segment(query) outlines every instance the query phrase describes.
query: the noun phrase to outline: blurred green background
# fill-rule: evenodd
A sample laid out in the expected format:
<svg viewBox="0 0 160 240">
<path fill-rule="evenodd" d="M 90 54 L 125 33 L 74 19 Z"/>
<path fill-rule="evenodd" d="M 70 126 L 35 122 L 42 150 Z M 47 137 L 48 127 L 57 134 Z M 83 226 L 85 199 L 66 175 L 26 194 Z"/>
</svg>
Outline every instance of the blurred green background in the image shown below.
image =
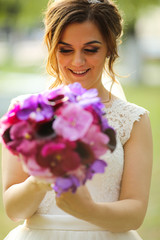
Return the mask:
<svg viewBox="0 0 160 240">
<path fill-rule="evenodd" d="M 123 42 L 119 49 L 120 58 L 116 65 L 116 70 L 120 75 L 129 77 L 119 79 L 124 89 L 128 101 L 133 102 L 146 108 L 150 111 L 150 116 L 153 133 L 154 153 L 153 173 L 150 198 L 148 211 L 144 223 L 139 231 L 144 240 L 160 240 L 160 193 L 159 189 L 160 177 L 160 166 L 159 162 L 160 158 L 159 144 L 160 134 L 159 120 L 160 114 L 160 0 L 129 0 L 118 0 L 116 1 L 120 8 L 124 19 L 124 31 Z M 46 74 L 45 69 L 46 50 L 43 44 L 43 35 L 44 31 L 43 18 L 43 13 L 47 5 L 48 0 L 27 0 L 0 0 L 0 107 L 0 117 L 6 112 L 11 99 L 21 94 L 38 92 L 46 88 L 52 79 Z M 0 239 L 3 239 L 11 229 L 18 225 L 14 223 L 6 216 L 3 206 L 2 199 L 2 194 L 0 194 Z M 0 178 L 0 193 L 2 193 L 2 184 Z"/>
</svg>

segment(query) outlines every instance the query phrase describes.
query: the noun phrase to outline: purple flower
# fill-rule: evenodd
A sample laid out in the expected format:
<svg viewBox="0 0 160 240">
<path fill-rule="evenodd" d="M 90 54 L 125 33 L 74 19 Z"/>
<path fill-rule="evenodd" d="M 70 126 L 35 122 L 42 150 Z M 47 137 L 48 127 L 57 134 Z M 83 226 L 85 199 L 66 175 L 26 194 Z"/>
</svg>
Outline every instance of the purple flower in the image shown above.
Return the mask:
<svg viewBox="0 0 160 240">
<path fill-rule="evenodd" d="M 101 155 L 105 154 L 106 150 L 107 152 L 108 147 L 107 145 L 109 141 L 109 137 L 105 134 L 101 132 L 99 127 L 95 125 L 92 125 L 86 134 L 82 139 L 85 143 L 89 144 L 94 153 L 96 157 L 100 157 Z"/>
<path fill-rule="evenodd" d="M 105 171 L 105 167 L 107 167 L 107 163 L 105 161 L 98 159 L 99 160 L 95 160 L 94 162 L 88 169 L 86 177 L 86 181 L 88 179 L 92 179 L 93 175 L 97 173 L 104 173 Z"/>
<path fill-rule="evenodd" d="M 99 119 L 99 121 L 101 125 L 102 131 L 105 131 L 109 126 L 107 118 L 105 117 L 106 113 L 104 110 L 105 107 L 103 103 L 99 102 L 93 104 L 91 104 L 93 105 L 88 107 L 90 108 L 93 107 L 92 108 L 98 117 Z"/>
<path fill-rule="evenodd" d="M 98 103 L 100 100 L 99 96 L 98 98 L 97 95 L 97 90 L 95 89 L 89 89 L 91 90 L 87 90 L 83 95 L 77 97 L 77 100 L 80 105 L 84 107 L 92 104 Z"/>
<path fill-rule="evenodd" d="M 105 168 L 107 165 L 108 164 L 104 161 L 99 159 L 95 161 L 94 162 L 91 166 L 90 169 L 92 172 L 99 173 L 104 173 L 105 172 Z"/>
<path fill-rule="evenodd" d="M 64 87 L 60 86 L 56 88 L 46 92 L 45 94 L 44 92 L 44 96 L 47 100 L 48 105 L 50 105 L 54 107 L 54 109 L 56 109 L 60 107 L 62 104 L 63 106 L 63 103 L 69 100 L 69 99 L 66 93 L 66 87 Z"/>
<path fill-rule="evenodd" d="M 45 97 L 41 94 L 37 94 L 39 95 L 33 95 L 26 99 L 25 99 L 23 104 L 21 108 L 17 113 L 17 117 L 21 120 L 26 120 L 31 119 L 36 121 L 37 122 L 46 120 L 52 118 L 53 114 L 53 108 L 45 102 L 47 102 L 47 101 Z"/>
<path fill-rule="evenodd" d="M 75 141 L 83 137 L 86 133 L 92 124 L 93 118 L 92 114 L 86 111 L 77 104 L 73 104 L 75 103 L 71 104 L 70 104 L 64 108 L 60 115 L 59 115 L 53 123 L 53 127 L 56 133 L 63 137 L 65 139 L 67 139 L 71 141 Z"/>
<path fill-rule="evenodd" d="M 87 90 L 82 87 L 80 83 L 76 82 L 77 83 L 69 84 L 68 86 L 71 92 L 69 93 L 71 94 L 67 93 L 69 97 L 72 102 L 78 102 L 79 104 L 80 105 L 84 107 L 92 104 L 100 102 L 100 98 L 96 96 L 98 96 L 98 94 L 97 89 L 91 89 Z"/>
<path fill-rule="evenodd" d="M 69 191 L 67 190 L 71 190 L 74 193 L 80 185 L 79 179 L 74 176 L 70 176 L 63 178 L 61 177 L 57 178 L 55 184 L 55 186 L 53 188 L 57 193 L 58 198 L 62 193 Z"/>
<path fill-rule="evenodd" d="M 63 95 L 64 97 L 64 91 L 62 87 L 63 86 L 57 86 L 59 87 L 46 91 L 44 94 L 45 98 L 52 101 L 53 100 L 57 98 L 59 96 Z"/>
<path fill-rule="evenodd" d="M 107 128 L 108 130 L 109 126 L 108 121 L 106 117 L 101 116 L 101 121 L 102 129 L 103 133 Z"/>
<path fill-rule="evenodd" d="M 100 118 L 102 118 L 105 114 L 104 108 L 105 108 L 104 104 L 100 102 L 98 102 L 93 104 L 92 103 L 92 107 L 99 117 Z"/>
<path fill-rule="evenodd" d="M 80 184 L 80 185 L 84 184 L 84 182 L 86 178 L 86 174 L 88 169 L 87 169 L 86 165 L 82 165 L 82 163 L 78 168 L 72 171 L 70 171 L 68 172 L 68 176 L 74 176 L 79 180 Z"/>
<path fill-rule="evenodd" d="M 82 87 L 80 83 L 76 82 L 72 84 L 69 84 L 68 86 L 69 88 L 72 93 L 77 96 L 82 95 L 87 91 L 86 89 Z"/>
</svg>

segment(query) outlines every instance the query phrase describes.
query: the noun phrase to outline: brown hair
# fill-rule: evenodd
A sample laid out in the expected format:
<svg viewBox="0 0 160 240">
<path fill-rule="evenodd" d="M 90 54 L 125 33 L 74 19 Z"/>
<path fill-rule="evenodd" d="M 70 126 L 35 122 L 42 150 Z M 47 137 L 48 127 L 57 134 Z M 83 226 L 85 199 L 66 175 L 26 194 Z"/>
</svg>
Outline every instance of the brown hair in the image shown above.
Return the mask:
<svg viewBox="0 0 160 240">
<path fill-rule="evenodd" d="M 122 34 L 122 19 L 115 4 L 108 0 L 99 0 L 95 1 L 83 0 L 61 0 L 54 2 L 50 0 L 48 4 L 47 10 L 45 14 L 45 33 L 44 40 L 48 48 L 48 57 L 47 64 L 46 68 L 48 73 L 56 78 L 56 80 L 51 87 L 57 86 L 62 83 L 60 78 L 58 66 L 56 58 L 56 53 L 57 47 L 61 37 L 62 33 L 66 26 L 72 23 L 82 23 L 86 21 L 90 21 L 95 23 L 106 41 L 107 46 L 108 50 L 108 58 L 107 65 L 105 69 L 111 77 L 114 82 L 115 80 L 115 74 L 113 68 L 113 64 L 118 56 L 117 47 L 118 41 Z"/>
</svg>

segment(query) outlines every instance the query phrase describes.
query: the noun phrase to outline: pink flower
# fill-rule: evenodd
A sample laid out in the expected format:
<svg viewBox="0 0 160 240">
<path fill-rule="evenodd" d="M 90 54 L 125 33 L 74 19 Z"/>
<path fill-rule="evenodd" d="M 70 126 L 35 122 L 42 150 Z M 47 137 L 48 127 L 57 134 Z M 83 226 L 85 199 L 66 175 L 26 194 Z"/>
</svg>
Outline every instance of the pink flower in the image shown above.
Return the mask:
<svg viewBox="0 0 160 240">
<path fill-rule="evenodd" d="M 43 94 L 39 94 L 37 95 L 32 95 L 24 100 L 23 104 L 21 108 L 17 113 L 18 118 L 21 120 L 27 120 L 29 119 L 38 122 L 44 121 L 52 118 L 53 114 L 53 108 L 49 105 L 46 102 L 46 100 Z"/>
<path fill-rule="evenodd" d="M 43 168 L 37 163 L 35 158 L 33 157 L 28 158 L 28 157 L 21 156 L 20 159 L 20 160 L 22 163 L 23 168 L 25 172 L 26 172 L 30 175 L 38 177 L 41 179 L 43 179 L 49 182 L 53 183 L 55 178 L 51 172 L 49 168 Z"/>
<path fill-rule="evenodd" d="M 20 105 L 18 104 L 17 104 L 13 107 L 15 108 L 13 108 L 6 114 L 7 120 L 6 118 L 6 123 L 10 124 L 11 125 L 12 125 L 18 122 L 19 120 L 17 116 L 17 112 L 18 113 L 20 109 Z"/>
<path fill-rule="evenodd" d="M 32 124 L 31 126 L 28 122 L 24 121 L 20 121 L 22 122 L 19 122 L 15 124 L 11 127 L 10 134 L 10 136 L 12 140 L 23 139 L 32 139 L 34 134 L 34 130 L 32 126 Z"/>
<path fill-rule="evenodd" d="M 12 150 L 12 153 L 17 155 L 19 153 L 23 154 L 26 156 L 30 156 L 34 151 L 35 153 L 36 146 L 36 142 L 37 141 L 33 140 L 34 132 L 34 130 L 30 124 L 24 121 L 22 121 L 17 123 L 16 123 L 11 127 L 6 130 L 3 135 L 3 139 L 6 145 L 11 152 Z"/>
<path fill-rule="evenodd" d="M 16 115 L 20 108 L 20 105 L 15 105 L 14 108 L 13 108 L 3 116 L 0 120 L 0 135 L 2 135 L 6 130 L 6 129 L 20 121 L 17 117 Z"/>
<path fill-rule="evenodd" d="M 30 140 L 23 139 L 19 145 L 18 147 L 17 145 L 16 151 L 22 154 L 27 157 L 29 157 L 35 154 L 36 154 L 37 144 L 38 143 L 34 140 L 28 141 Z"/>
<path fill-rule="evenodd" d="M 93 124 L 99 125 L 100 123 L 100 118 L 98 114 L 96 112 L 91 105 L 86 107 L 85 106 L 85 110 L 86 110 L 92 114 L 93 118 Z"/>
<path fill-rule="evenodd" d="M 53 123 L 53 127 L 57 134 L 58 134 L 64 138 L 65 139 L 67 139 L 71 141 L 75 141 L 82 138 L 86 133 L 92 124 L 93 118 L 92 114 L 86 111 L 80 106 L 77 104 L 73 104 L 70 104 L 64 108 L 60 116 L 59 115 Z"/>
<path fill-rule="evenodd" d="M 102 156 L 106 152 L 108 148 L 107 145 L 109 141 L 109 137 L 103 133 L 101 132 L 100 131 L 99 127 L 95 125 L 92 125 L 86 134 L 82 139 L 82 141 L 83 141 L 89 145 L 90 145 L 90 146 L 94 153 L 96 157 L 98 157 Z"/>
<path fill-rule="evenodd" d="M 61 176 L 65 174 L 69 171 L 76 170 L 74 169 L 78 168 L 81 162 L 81 160 L 78 154 L 74 149 L 76 145 L 75 142 L 73 146 L 73 144 L 67 141 L 68 142 L 61 143 L 49 142 L 43 146 L 41 151 L 37 157 L 37 161 L 40 166 L 44 168 L 49 168 L 52 173 L 56 176 Z"/>
<path fill-rule="evenodd" d="M 11 142 L 7 143 L 8 150 L 9 149 L 13 154 L 18 155 L 19 153 L 25 155 L 23 156 L 29 157 L 35 154 L 37 145 L 36 141 L 32 140 L 33 141 L 30 141 L 26 139 L 18 139 L 14 141 L 9 141 Z"/>
</svg>

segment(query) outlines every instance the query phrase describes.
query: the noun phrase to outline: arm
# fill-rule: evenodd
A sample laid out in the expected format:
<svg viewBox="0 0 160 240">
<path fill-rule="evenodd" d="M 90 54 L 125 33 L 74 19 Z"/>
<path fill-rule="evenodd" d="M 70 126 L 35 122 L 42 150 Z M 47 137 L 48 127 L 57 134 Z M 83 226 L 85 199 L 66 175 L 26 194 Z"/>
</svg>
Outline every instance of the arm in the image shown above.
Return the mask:
<svg viewBox="0 0 160 240">
<path fill-rule="evenodd" d="M 17 220 L 24 219 L 31 217 L 36 211 L 40 203 L 44 197 L 47 191 L 52 189 L 47 184 L 37 181 L 35 177 L 30 177 L 23 171 L 21 163 L 18 161 L 17 157 L 13 155 L 3 146 L 2 151 L 2 170 L 3 190 L 3 194 L 4 204 L 6 211 L 7 215 L 13 220 Z"/>
<path fill-rule="evenodd" d="M 124 147 L 125 159 L 124 171 L 122 180 L 120 196 L 119 201 L 115 202 L 107 203 L 94 203 L 86 187 L 83 187 L 78 190 L 76 194 L 67 193 L 63 194 L 60 198 L 57 198 L 57 205 L 65 211 L 73 215 L 74 216 L 87 221 L 103 228 L 109 231 L 114 232 L 124 232 L 133 229 L 137 229 L 142 223 L 146 212 L 148 201 L 150 185 L 151 174 L 152 164 L 152 139 L 150 126 L 149 119 L 146 113 L 139 122 L 135 122 L 130 138 Z"/>
</svg>

